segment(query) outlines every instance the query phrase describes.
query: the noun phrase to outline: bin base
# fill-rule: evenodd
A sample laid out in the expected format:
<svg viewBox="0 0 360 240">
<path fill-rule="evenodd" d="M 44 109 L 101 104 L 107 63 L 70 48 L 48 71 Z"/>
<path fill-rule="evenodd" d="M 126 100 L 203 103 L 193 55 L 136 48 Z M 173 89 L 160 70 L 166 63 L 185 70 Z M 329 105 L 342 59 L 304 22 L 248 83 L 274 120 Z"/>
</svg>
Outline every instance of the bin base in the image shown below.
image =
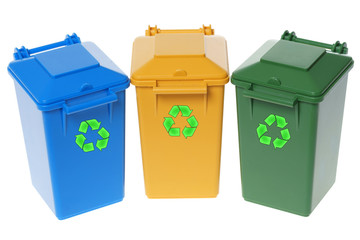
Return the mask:
<svg viewBox="0 0 360 240">
<path fill-rule="evenodd" d="M 311 210 L 310 212 L 299 212 L 291 210 L 285 208 L 281 208 L 276 206 L 274 206 L 270 204 L 266 204 L 262 202 L 253 200 L 245 197 L 243 197 L 245 201 L 251 202 L 256 204 L 268 207 L 279 210 L 294 214 L 305 217 L 307 217 L 311 214 Z"/>
<path fill-rule="evenodd" d="M 122 201 L 123 200 L 123 196 L 121 199 L 115 200 L 101 205 L 95 206 L 97 207 L 90 208 L 86 210 L 82 211 L 69 215 L 63 216 L 56 214 L 56 217 L 60 220 L 64 220 L 81 214 L 95 210 L 103 207 L 117 203 Z"/>
<path fill-rule="evenodd" d="M 150 194 L 146 193 L 146 196 L 150 199 L 178 199 L 195 198 L 216 198 L 218 194 L 218 193 L 211 194 L 197 195 L 188 195 L 180 194 L 182 195 L 177 195 L 155 194 Z"/>
<path fill-rule="evenodd" d="M 190 198 L 188 199 L 193 198 L 216 198 L 217 196 L 217 195 L 201 196 L 192 196 L 186 197 L 182 196 L 176 197 L 163 197 L 153 196 L 145 195 L 150 199 L 183 199 Z"/>
</svg>

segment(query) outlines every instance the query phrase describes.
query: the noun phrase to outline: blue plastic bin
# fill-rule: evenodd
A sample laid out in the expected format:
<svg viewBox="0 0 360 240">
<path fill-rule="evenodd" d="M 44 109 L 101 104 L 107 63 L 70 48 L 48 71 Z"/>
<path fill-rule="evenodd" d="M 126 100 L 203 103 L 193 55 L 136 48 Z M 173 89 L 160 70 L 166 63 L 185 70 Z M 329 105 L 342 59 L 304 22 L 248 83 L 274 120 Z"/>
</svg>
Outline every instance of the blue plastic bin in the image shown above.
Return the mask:
<svg viewBox="0 0 360 240">
<path fill-rule="evenodd" d="M 63 219 L 123 200 L 124 194 L 124 150 L 125 100 L 125 90 L 129 85 L 129 79 L 96 45 L 90 42 L 81 43 L 79 38 L 74 34 L 63 41 L 33 49 L 15 49 L 14 60 L 8 65 L 8 71 L 14 79 L 31 175 L 33 185 L 59 219 Z"/>
</svg>

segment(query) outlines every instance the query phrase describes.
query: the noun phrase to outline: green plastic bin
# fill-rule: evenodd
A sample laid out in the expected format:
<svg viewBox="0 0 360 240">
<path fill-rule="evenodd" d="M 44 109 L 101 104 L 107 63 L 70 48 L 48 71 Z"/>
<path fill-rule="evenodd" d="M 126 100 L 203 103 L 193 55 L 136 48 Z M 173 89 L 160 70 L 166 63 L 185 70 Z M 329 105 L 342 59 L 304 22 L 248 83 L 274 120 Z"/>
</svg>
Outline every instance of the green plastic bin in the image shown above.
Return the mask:
<svg viewBox="0 0 360 240">
<path fill-rule="evenodd" d="M 337 42 L 332 45 L 297 38 L 294 32 L 290 33 L 287 30 L 279 41 L 271 40 L 267 42 L 237 69 L 232 73 L 231 82 L 236 86 L 241 172 L 243 196 L 245 200 L 304 216 L 308 216 L 326 194 L 335 181 L 342 122 L 348 73 L 353 66 L 353 59 L 348 56 L 346 43 L 341 44 Z"/>
</svg>

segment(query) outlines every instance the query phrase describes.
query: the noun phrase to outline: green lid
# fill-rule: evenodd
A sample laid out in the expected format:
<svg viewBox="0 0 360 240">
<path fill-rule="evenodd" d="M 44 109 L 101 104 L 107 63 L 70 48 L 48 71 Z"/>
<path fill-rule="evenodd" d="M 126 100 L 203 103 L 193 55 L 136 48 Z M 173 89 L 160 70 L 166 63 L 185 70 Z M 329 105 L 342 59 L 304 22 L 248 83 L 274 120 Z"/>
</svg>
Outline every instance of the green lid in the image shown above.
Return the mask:
<svg viewBox="0 0 360 240">
<path fill-rule="evenodd" d="M 343 54 L 334 53 L 324 48 L 307 44 L 285 40 L 268 41 L 256 52 L 238 68 L 233 73 L 231 79 L 232 83 L 238 86 L 255 91 L 256 86 L 268 87 L 270 92 L 273 88 L 290 94 L 292 99 L 316 103 L 321 101 L 326 93 L 331 87 L 343 74 L 348 72 L 353 65 L 353 61 L 351 57 Z M 255 95 L 259 96 L 259 92 Z"/>
<path fill-rule="evenodd" d="M 296 68 L 303 70 L 307 70 L 327 51 L 323 48 L 317 47 L 303 44 L 295 43 L 287 41 L 279 41 L 266 53 L 264 54 L 260 60 L 260 62 L 269 63 L 275 63 L 286 66 Z"/>
</svg>

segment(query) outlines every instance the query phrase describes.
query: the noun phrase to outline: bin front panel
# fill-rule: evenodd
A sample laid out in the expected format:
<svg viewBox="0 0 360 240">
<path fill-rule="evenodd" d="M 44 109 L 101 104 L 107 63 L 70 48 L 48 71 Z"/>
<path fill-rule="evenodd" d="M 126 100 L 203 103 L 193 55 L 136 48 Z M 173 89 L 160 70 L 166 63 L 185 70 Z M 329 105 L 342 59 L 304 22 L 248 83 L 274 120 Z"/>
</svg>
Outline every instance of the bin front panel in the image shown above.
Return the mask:
<svg viewBox="0 0 360 240">
<path fill-rule="evenodd" d="M 243 96 L 243 88 L 236 87 L 237 99 L 241 168 L 243 196 L 246 200 L 303 215 L 309 215 L 311 210 L 311 204 L 316 135 L 317 127 L 318 105 L 300 102 L 296 103 L 294 107 L 289 107 L 250 98 Z"/>
<path fill-rule="evenodd" d="M 44 112 L 44 117 L 45 129 L 49 160 L 55 203 L 56 214 L 60 219 L 65 218 L 122 200 L 123 196 L 124 180 L 124 137 L 125 91 L 117 92 L 118 101 L 92 108 L 72 114 L 67 115 L 60 109 L 47 112 Z"/>
<path fill-rule="evenodd" d="M 142 150 L 146 195 L 151 198 L 204 197 L 215 197 L 218 193 L 221 141 L 224 86 L 212 86 L 207 88 L 207 94 L 155 94 L 152 87 L 136 87 Z"/>
</svg>

